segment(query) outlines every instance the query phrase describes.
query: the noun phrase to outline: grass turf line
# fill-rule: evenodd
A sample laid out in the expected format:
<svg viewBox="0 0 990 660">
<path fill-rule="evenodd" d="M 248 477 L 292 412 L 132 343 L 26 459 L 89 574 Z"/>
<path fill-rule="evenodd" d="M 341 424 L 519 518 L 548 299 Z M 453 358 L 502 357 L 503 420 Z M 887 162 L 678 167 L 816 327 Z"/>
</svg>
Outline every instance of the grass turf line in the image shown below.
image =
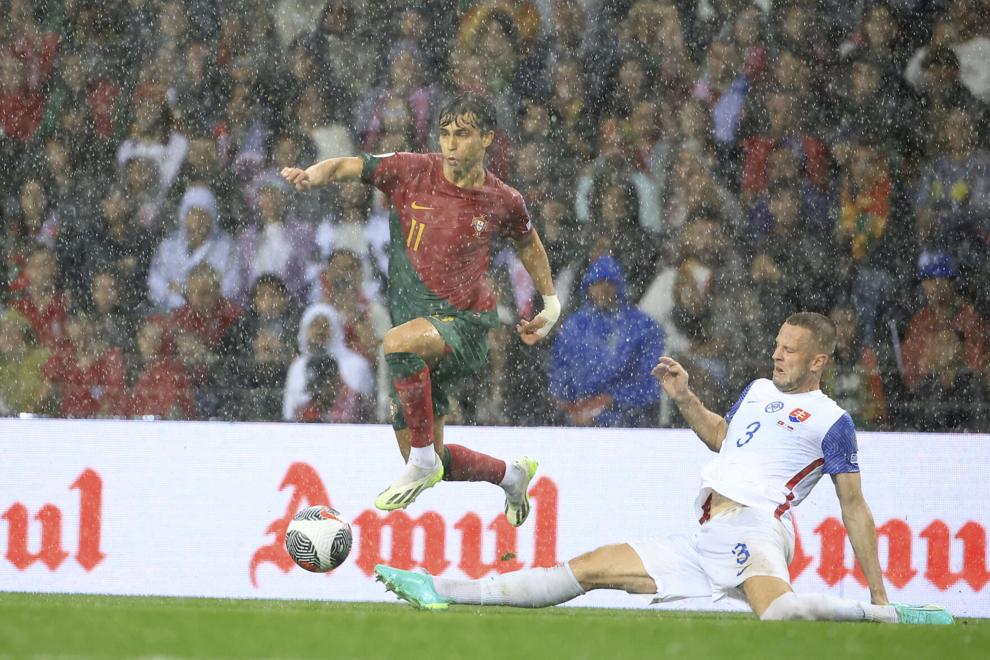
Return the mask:
<svg viewBox="0 0 990 660">
<path fill-rule="evenodd" d="M 400 604 L 93 596 L 0 593 L 0 657 L 18 658 L 52 656 L 107 658 L 121 657 L 296 658 L 498 658 L 730 658 L 737 660 L 789 657 L 835 660 L 854 658 L 943 659 L 985 658 L 990 645 L 990 620 L 969 619 L 951 627 L 789 622 L 764 624 L 747 615 L 673 612 L 656 609 L 625 610 L 570 608 L 531 610 L 461 606 L 442 612 L 421 612 Z"/>
</svg>

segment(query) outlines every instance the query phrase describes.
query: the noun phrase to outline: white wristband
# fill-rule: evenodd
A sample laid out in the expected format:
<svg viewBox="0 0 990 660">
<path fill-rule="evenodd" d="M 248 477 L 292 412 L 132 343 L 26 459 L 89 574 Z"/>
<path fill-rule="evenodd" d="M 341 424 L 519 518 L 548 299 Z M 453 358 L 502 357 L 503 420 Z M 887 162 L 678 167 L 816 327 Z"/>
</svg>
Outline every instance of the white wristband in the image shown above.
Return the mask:
<svg viewBox="0 0 990 660">
<path fill-rule="evenodd" d="M 560 303 L 556 294 L 542 296 L 543 302 L 543 310 L 536 316 L 546 321 L 545 325 L 536 330 L 536 334 L 541 337 L 545 337 L 556 323 L 559 318 L 561 309 Z"/>
</svg>

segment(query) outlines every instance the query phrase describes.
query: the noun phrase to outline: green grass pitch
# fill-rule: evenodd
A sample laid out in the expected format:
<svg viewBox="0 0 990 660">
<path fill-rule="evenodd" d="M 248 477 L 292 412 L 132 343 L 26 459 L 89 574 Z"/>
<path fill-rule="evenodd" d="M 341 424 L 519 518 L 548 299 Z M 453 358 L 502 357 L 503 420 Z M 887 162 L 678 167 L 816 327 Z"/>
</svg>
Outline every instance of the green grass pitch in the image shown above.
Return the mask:
<svg viewBox="0 0 990 660">
<path fill-rule="evenodd" d="M 444 612 L 422 612 L 397 604 L 51 595 L 0 593 L 0 658 L 110 658 L 121 657 L 188 658 L 455 658 L 511 660 L 517 658 L 595 658 L 762 659 L 780 658 L 844 660 L 853 658 L 954 660 L 990 657 L 990 620 L 962 619 L 956 626 L 895 626 L 819 623 L 761 623 L 746 615 L 667 612 L 658 609 L 616 610 L 569 608 L 530 610 L 458 606 Z"/>
</svg>

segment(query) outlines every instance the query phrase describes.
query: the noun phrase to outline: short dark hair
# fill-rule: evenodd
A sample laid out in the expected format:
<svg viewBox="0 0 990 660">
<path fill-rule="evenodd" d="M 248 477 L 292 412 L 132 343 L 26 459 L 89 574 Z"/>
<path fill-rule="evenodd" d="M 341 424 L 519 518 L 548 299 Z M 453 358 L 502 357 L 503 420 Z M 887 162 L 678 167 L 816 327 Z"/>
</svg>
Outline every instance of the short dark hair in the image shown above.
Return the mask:
<svg viewBox="0 0 990 660">
<path fill-rule="evenodd" d="M 836 343 L 836 328 L 834 322 L 826 316 L 813 312 L 799 312 L 791 315 L 785 320 L 786 324 L 803 328 L 811 332 L 820 350 L 830 357 L 834 354 Z"/>
<path fill-rule="evenodd" d="M 483 134 L 496 129 L 495 109 L 490 100 L 483 96 L 473 93 L 465 93 L 453 97 L 441 110 L 439 116 L 439 124 L 442 128 L 451 124 L 460 124 L 462 119 L 465 124 L 475 127 Z"/>
</svg>

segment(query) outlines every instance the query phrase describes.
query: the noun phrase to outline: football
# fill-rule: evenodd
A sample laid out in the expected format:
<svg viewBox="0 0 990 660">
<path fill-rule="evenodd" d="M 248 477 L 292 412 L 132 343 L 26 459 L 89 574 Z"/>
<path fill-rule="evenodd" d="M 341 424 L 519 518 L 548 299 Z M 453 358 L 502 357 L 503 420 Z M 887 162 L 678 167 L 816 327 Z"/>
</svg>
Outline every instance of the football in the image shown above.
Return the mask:
<svg viewBox="0 0 990 660">
<path fill-rule="evenodd" d="M 345 561 L 349 554 L 352 543 L 351 526 L 340 517 L 339 512 L 327 506 L 311 506 L 298 512 L 286 527 L 285 544 L 288 553 L 299 566 L 311 572 L 327 572 L 337 567 Z"/>
</svg>

